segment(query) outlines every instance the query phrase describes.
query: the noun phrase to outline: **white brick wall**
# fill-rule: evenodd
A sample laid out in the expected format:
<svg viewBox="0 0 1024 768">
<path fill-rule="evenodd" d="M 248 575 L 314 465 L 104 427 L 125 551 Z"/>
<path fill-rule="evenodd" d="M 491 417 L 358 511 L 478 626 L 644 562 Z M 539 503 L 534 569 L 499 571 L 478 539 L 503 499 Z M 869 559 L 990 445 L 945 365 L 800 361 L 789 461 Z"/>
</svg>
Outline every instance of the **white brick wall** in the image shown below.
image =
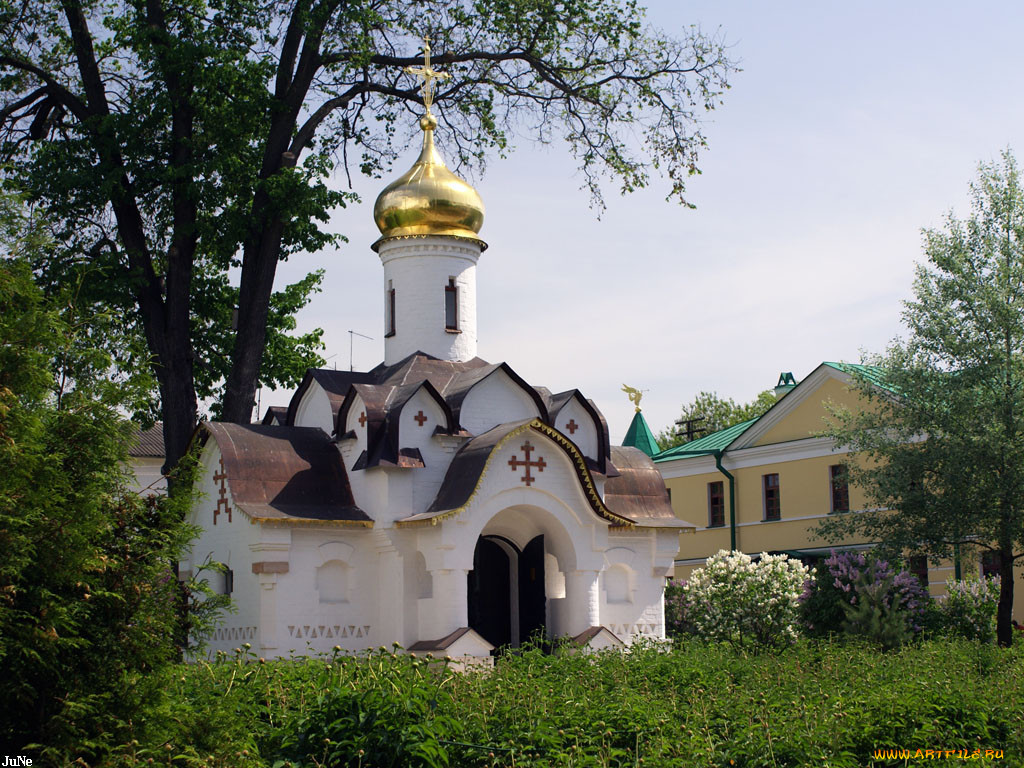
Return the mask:
<svg viewBox="0 0 1024 768">
<path fill-rule="evenodd" d="M 383 309 L 387 300 L 386 293 L 389 281 L 396 292 L 396 334 L 385 338 L 385 364 L 391 365 L 418 351 L 446 360 L 468 361 L 477 355 L 476 293 L 476 266 L 481 250 L 480 245 L 471 241 L 434 236 L 386 241 L 380 245 L 379 253 L 384 269 L 383 289 L 381 295 Z M 458 315 L 459 333 L 451 333 L 445 330 L 445 287 L 454 276 L 458 290 Z"/>
</svg>

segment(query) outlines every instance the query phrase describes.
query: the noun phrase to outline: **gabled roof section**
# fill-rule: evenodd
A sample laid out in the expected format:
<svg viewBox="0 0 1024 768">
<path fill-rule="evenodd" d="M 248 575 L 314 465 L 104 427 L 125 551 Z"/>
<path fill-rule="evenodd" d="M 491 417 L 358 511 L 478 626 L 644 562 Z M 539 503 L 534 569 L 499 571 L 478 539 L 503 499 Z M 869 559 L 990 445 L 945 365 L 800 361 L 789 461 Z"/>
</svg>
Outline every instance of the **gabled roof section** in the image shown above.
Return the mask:
<svg viewBox="0 0 1024 768">
<path fill-rule="evenodd" d="M 229 491 L 235 506 L 255 521 L 264 523 L 315 522 L 372 527 L 372 520 L 355 504 L 339 452 L 325 431 L 314 427 L 292 427 L 219 423 L 204 423 L 199 426 L 193 439 L 203 444 L 212 438 L 219 448 Z"/>
<path fill-rule="evenodd" d="M 725 450 L 749 428 L 756 423 L 759 419 L 751 419 L 707 435 L 688 443 L 670 448 L 657 454 L 653 458 L 654 462 L 659 462 L 697 455 L 706 455 Z"/>
<path fill-rule="evenodd" d="M 893 392 L 893 389 L 887 383 L 885 370 L 879 366 L 875 366 L 838 362 L 830 362 L 826 361 L 822 365 L 830 367 L 841 372 L 853 375 L 858 375 L 864 378 L 874 385 L 889 392 Z"/>
<path fill-rule="evenodd" d="M 288 406 L 269 406 L 261 422 L 264 425 L 272 425 L 283 426 L 287 424 Z"/>
<path fill-rule="evenodd" d="M 817 407 L 821 409 L 821 395 L 814 393 L 831 381 L 849 383 L 853 370 L 859 369 L 879 376 L 880 371 L 869 367 L 843 363 L 822 363 L 801 380 L 795 387 L 776 402 L 747 430 L 729 445 L 729 450 L 734 450 L 751 447 L 757 444 L 771 431 L 800 409 L 813 398 L 817 398 Z M 813 437 L 809 433 L 802 435 L 800 439 Z M 791 436 L 781 441 L 786 442 L 796 438 Z M 823 420 L 818 427 L 824 428 Z"/>
<path fill-rule="evenodd" d="M 637 448 L 624 446 L 612 446 L 612 458 L 619 473 L 618 477 L 607 479 L 604 500 L 607 506 L 618 514 L 629 519 L 636 525 L 653 528 L 686 528 L 695 530 L 696 526 L 679 519 L 674 514 L 663 477 L 649 456 Z"/>
<path fill-rule="evenodd" d="M 471 503 L 490 467 L 494 454 L 509 441 L 526 432 L 535 431 L 549 438 L 567 454 L 575 470 L 583 491 L 593 512 L 615 526 L 630 527 L 646 524 L 616 513 L 608 508 L 598 493 L 585 459 L 573 443 L 555 429 L 537 418 L 500 425 L 471 439 L 459 449 L 452 461 L 436 497 L 428 510 L 397 521 L 396 525 L 400 527 L 419 524 L 436 524 L 465 510 Z"/>
<path fill-rule="evenodd" d="M 609 459 L 610 455 L 610 441 L 608 427 L 603 415 L 592 400 L 584 397 L 578 389 L 572 389 L 552 395 L 549 401 L 549 405 L 547 423 L 556 428 L 556 423 L 560 412 L 572 399 L 577 399 L 581 406 L 590 416 L 594 423 L 596 429 L 598 446 L 598 454 L 594 461 L 589 465 L 592 470 L 608 476 L 617 476 L 616 469 Z"/>
<path fill-rule="evenodd" d="M 163 427 L 162 422 L 157 422 L 151 427 L 144 430 L 137 426 L 133 426 L 132 436 L 128 451 L 128 456 L 140 458 L 165 458 Z"/>
<path fill-rule="evenodd" d="M 292 397 L 288 407 L 285 425 L 294 426 L 298 405 L 314 380 L 322 387 L 327 395 L 332 411 L 332 416 L 336 419 L 349 388 L 352 383 L 372 383 L 374 379 L 372 373 L 311 368 L 307 370 L 302 381 Z"/>
<path fill-rule="evenodd" d="M 498 371 L 502 371 L 531 398 L 538 410 L 541 420 L 548 422 L 549 416 L 547 407 L 541 394 L 523 379 L 505 362 L 495 364 L 486 364 L 474 369 L 453 376 L 442 392 L 457 423 L 459 423 L 460 414 L 463 402 L 473 387 Z"/>
<path fill-rule="evenodd" d="M 623 440 L 622 446 L 638 448 L 650 458 L 659 453 L 660 449 L 654 436 L 640 410 L 637 410 Z"/>
<path fill-rule="evenodd" d="M 363 469 L 378 466 L 423 467 L 424 463 L 418 451 L 408 452 L 401 446 L 399 429 L 401 414 L 405 406 L 418 391 L 423 390 L 440 406 L 446 420 L 445 432 L 451 433 L 454 418 L 447 403 L 428 379 L 400 386 L 352 384 L 351 394 L 338 414 L 338 420 L 335 427 L 335 434 L 341 435 L 352 403 L 357 393 L 366 405 L 368 446 L 366 453 L 358 458 L 352 469 Z"/>
<path fill-rule="evenodd" d="M 490 364 L 478 357 L 466 362 L 447 361 L 436 358 L 421 352 L 417 352 L 390 366 L 379 365 L 365 375 L 370 376 L 372 381 L 399 386 L 424 380 L 428 380 L 440 392 L 444 392 L 454 377 L 464 373 Z"/>
</svg>

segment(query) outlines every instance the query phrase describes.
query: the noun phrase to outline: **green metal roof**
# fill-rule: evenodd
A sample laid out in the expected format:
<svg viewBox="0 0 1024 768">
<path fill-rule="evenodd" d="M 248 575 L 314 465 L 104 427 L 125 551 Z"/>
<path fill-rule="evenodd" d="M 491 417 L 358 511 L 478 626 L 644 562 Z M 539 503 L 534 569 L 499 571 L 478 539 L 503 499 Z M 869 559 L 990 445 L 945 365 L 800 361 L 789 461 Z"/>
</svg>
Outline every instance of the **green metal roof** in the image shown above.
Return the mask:
<svg viewBox="0 0 1024 768">
<path fill-rule="evenodd" d="M 876 386 L 891 391 L 892 389 L 886 382 L 885 369 L 875 366 L 837 362 L 830 362 L 826 361 L 823 364 L 839 371 L 850 374 L 860 375 Z"/>
<path fill-rule="evenodd" d="M 634 447 L 652 457 L 660 451 L 659 447 L 654 436 L 641 412 L 637 410 L 624 438 L 622 445 L 628 447 Z"/>
<path fill-rule="evenodd" d="M 725 449 L 759 419 L 755 418 L 734 425 L 685 444 L 668 449 L 653 457 L 656 462 L 696 455 L 707 455 Z"/>
</svg>

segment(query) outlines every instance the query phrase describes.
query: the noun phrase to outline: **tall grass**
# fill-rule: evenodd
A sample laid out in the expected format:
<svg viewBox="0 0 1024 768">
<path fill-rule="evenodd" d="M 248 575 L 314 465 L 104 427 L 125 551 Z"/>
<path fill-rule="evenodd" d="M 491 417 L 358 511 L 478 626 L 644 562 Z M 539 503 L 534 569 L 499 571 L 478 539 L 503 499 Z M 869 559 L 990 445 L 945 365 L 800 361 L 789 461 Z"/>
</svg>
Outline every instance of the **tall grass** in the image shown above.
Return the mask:
<svg viewBox="0 0 1024 768">
<path fill-rule="evenodd" d="M 247 651 L 218 661 L 180 667 L 159 680 L 139 681 L 152 688 L 153 706 L 134 723 L 135 739 L 109 758 L 107 766 L 159 765 L 234 768 L 288 766 L 678 766 L 858 768 L 918 764 L 914 760 L 873 758 L 877 749 L 981 750 L 973 765 L 1024 766 L 1024 652 L 965 642 L 929 641 L 886 654 L 866 645 L 807 640 L 785 651 L 749 655 L 726 645 L 687 643 L 669 651 L 652 647 L 595 656 L 545 654 L 537 648 L 501 660 L 491 672 L 457 673 L 443 662 L 380 651 L 362 658 L 343 656 L 262 663 Z M 963 758 L 927 759 L 927 765 L 964 765 Z M 1002 759 L 986 759 L 986 750 L 1002 750 Z"/>
</svg>

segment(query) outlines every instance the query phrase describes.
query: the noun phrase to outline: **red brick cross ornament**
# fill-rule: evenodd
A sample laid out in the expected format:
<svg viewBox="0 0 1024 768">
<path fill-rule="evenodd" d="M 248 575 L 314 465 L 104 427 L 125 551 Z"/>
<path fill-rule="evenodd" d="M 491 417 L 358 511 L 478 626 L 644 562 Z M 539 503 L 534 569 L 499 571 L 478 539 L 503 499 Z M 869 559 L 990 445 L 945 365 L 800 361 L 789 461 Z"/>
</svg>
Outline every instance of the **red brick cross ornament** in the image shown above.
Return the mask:
<svg viewBox="0 0 1024 768">
<path fill-rule="evenodd" d="M 213 517 L 213 524 L 216 525 L 218 514 L 227 513 L 228 522 L 232 523 L 232 510 L 227 495 L 226 479 L 227 477 L 224 466 L 223 457 L 219 458 L 219 473 L 214 474 L 213 479 L 219 486 L 219 495 Z"/>
<path fill-rule="evenodd" d="M 427 418 L 424 414 L 422 410 L 421 410 L 412 418 L 417 422 L 418 426 L 422 427 L 427 420 Z"/>
<path fill-rule="evenodd" d="M 575 431 L 579 428 L 579 425 L 575 423 L 574 419 L 570 419 L 570 420 L 566 425 L 566 429 L 568 429 L 570 433 L 574 435 Z"/>
<path fill-rule="evenodd" d="M 538 456 L 536 460 L 531 460 L 530 456 L 531 452 L 535 449 L 528 440 L 521 447 L 526 459 L 521 460 L 514 456 L 508 461 L 509 466 L 516 472 L 519 466 L 525 467 L 525 474 L 519 478 L 529 488 L 537 478 L 531 475 L 531 468 L 535 468 L 541 473 L 546 465 L 543 457 Z"/>
</svg>

